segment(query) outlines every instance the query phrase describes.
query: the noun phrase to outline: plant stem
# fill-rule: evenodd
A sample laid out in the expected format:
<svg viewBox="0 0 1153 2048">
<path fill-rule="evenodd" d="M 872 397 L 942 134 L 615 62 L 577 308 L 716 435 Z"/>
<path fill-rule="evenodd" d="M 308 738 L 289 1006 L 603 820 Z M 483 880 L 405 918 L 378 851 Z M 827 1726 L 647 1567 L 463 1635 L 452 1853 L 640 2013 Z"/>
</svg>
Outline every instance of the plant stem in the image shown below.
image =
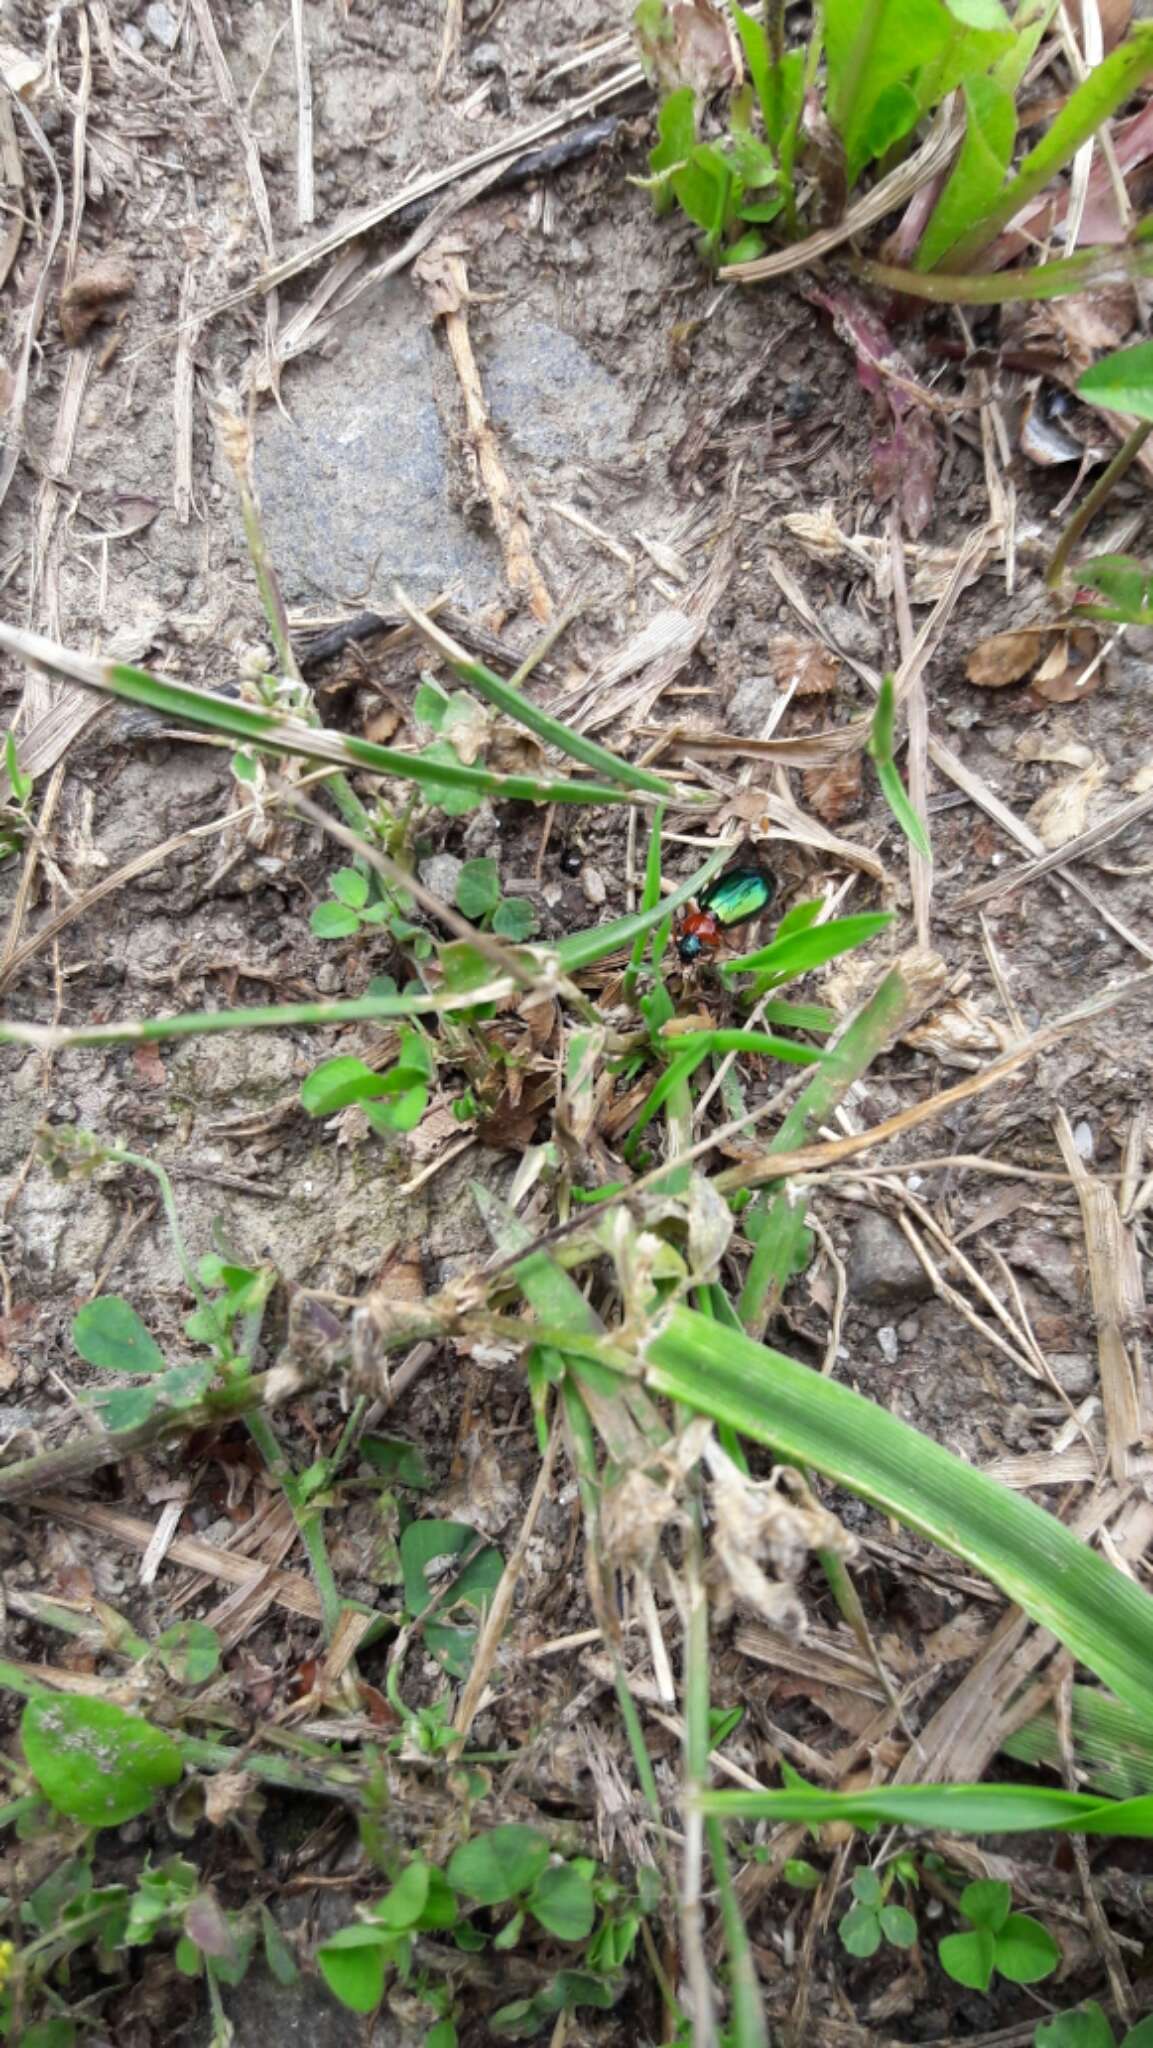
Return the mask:
<svg viewBox="0 0 1153 2048">
<path fill-rule="evenodd" d="M 297 1480 L 285 1451 L 267 1415 L 255 1412 L 247 1417 L 247 1426 L 271 1476 L 279 1482 L 306 1552 L 321 1604 L 324 1639 L 331 1642 L 341 1612 L 342 1603 L 328 1555 L 324 1533 L 322 1512 L 314 1506 L 301 1500 Z"/>
<path fill-rule="evenodd" d="M 1141 421 L 1130 433 L 1112 460 L 1071 516 L 1056 546 L 1046 574 L 1046 583 L 1051 590 L 1060 587 L 1073 548 L 1109 497 L 1116 485 L 1132 465 L 1153 430 L 1153 421 Z"/>
<path fill-rule="evenodd" d="M 999 273 L 965 273 L 921 272 L 859 258 L 852 266 L 857 277 L 872 287 L 938 303 L 987 306 L 1022 300 L 1047 300 L 1147 277 L 1153 270 L 1153 250 L 1146 246 L 1130 248 L 1091 248 L 1071 257 Z"/>
</svg>

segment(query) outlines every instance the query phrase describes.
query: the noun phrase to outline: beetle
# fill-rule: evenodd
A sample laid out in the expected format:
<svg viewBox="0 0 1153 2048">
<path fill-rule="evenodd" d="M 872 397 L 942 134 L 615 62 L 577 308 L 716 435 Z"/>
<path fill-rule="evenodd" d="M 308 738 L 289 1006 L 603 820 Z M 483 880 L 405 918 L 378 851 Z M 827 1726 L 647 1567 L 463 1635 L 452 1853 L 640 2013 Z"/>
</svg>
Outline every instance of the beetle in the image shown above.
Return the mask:
<svg viewBox="0 0 1153 2048">
<path fill-rule="evenodd" d="M 704 948 L 714 949 L 721 944 L 724 933 L 758 917 L 767 909 L 776 892 L 776 880 L 764 867 L 744 864 L 732 867 L 708 884 L 697 899 L 697 909 L 687 912 L 676 941 L 679 958 L 687 964 L 698 958 Z"/>
</svg>

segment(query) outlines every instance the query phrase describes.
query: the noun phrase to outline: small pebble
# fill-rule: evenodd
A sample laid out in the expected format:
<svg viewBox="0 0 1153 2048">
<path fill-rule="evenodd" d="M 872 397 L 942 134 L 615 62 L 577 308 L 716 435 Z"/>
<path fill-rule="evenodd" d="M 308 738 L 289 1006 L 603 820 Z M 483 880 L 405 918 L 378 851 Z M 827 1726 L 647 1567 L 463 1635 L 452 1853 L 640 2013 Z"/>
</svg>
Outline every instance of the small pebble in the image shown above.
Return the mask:
<svg viewBox="0 0 1153 2048">
<path fill-rule="evenodd" d="M 180 31 L 180 22 L 163 0 L 153 0 L 144 13 L 145 27 L 149 35 L 164 48 L 170 51 L 176 47 Z"/>
<path fill-rule="evenodd" d="M 817 403 L 817 395 L 811 388 L 800 382 L 793 382 L 787 386 L 782 399 L 782 408 L 787 418 L 792 421 L 800 421 L 807 417 L 814 409 Z"/>
<path fill-rule="evenodd" d="M 920 1332 L 920 1325 L 917 1317 L 908 1317 L 897 1325 L 897 1334 L 903 1343 L 910 1343 L 916 1340 Z"/>
<path fill-rule="evenodd" d="M 1073 1126 L 1073 1136 L 1075 1147 L 1082 1160 L 1089 1162 L 1093 1160 L 1095 1149 L 1095 1141 L 1092 1129 L 1088 1122 L 1081 1120 Z"/>
<path fill-rule="evenodd" d="M 883 1326 L 877 1330 L 877 1341 L 883 1356 L 887 1363 L 894 1364 L 899 1356 L 899 1346 L 897 1330 L 891 1326 Z"/>
<path fill-rule="evenodd" d="M 418 875 L 425 888 L 449 905 L 454 905 L 457 885 L 464 863 L 456 856 L 446 853 L 438 853 L 419 863 Z"/>
<path fill-rule="evenodd" d="M 581 878 L 582 890 L 588 903 L 595 908 L 603 907 L 607 899 L 607 890 L 604 880 L 597 869 L 587 865 L 582 869 Z"/>
<path fill-rule="evenodd" d="M 484 41 L 476 46 L 467 59 L 470 70 L 481 76 L 493 74 L 503 68 L 503 56 L 499 45 L 493 41 Z"/>
</svg>

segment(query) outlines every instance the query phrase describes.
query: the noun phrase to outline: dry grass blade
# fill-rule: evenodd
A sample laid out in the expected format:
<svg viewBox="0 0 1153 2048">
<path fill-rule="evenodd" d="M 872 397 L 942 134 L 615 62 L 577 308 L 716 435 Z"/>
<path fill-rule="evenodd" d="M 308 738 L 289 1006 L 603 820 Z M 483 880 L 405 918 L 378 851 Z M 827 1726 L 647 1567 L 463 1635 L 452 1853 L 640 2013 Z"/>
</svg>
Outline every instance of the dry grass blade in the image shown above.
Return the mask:
<svg viewBox="0 0 1153 2048">
<path fill-rule="evenodd" d="M 801 269 L 809 270 L 820 259 L 900 207 L 945 169 L 960 141 L 964 126 L 956 113 L 944 108 L 935 118 L 922 146 L 906 161 L 847 209 L 839 222 L 773 254 L 744 263 L 727 265 L 725 279 L 749 284 L 780 277 Z"/>
<path fill-rule="evenodd" d="M 296 207 L 297 225 L 302 228 L 310 226 L 315 218 L 315 186 L 313 152 L 313 99 L 311 67 L 303 0 L 291 0 L 294 63 L 296 82 L 297 108 L 296 164 Z"/>
<path fill-rule="evenodd" d="M 4 452 L 0 460 L 0 507 L 4 503 L 23 450 L 23 440 L 32 354 L 40 332 L 52 268 L 64 223 L 64 193 L 54 153 L 41 127 L 19 96 L 3 80 L 3 91 L 20 116 L 47 163 L 53 194 L 52 219 L 42 251 L 41 266 L 25 318 L 16 365 L 14 384 L 7 414 Z"/>
<path fill-rule="evenodd" d="M 1046 853 L 1014 870 L 966 892 L 956 900 L 958 907 L 970 908 L 1012 893 L 1023 886 L 1098 849 L 1153 811 L 1153 789 L 1135 797 L 1112 815 L 1063 843 L 1060 847 Z"/>
<path fill-rule="evenodd" d="M 1075 1184 L 1081 1209 L 1097 1335 L 1099 1371 L 1107 1435 L 1109 1467 L 1115 1481 L 1121 1483 L 1132 1475 L 1134 1459 L 1153 1422 L 1153 1392 L 1139 1342 L 1146 1314 L 1140 1260 L 1134 1230 L 1122 1223 L 1114 1192 L 1089 1173 L 1079 1153 L 1067 1116 L 1062 1109 L 1057 1117 L 1057 1133 L 1065 1163 Z"/>
</svg>

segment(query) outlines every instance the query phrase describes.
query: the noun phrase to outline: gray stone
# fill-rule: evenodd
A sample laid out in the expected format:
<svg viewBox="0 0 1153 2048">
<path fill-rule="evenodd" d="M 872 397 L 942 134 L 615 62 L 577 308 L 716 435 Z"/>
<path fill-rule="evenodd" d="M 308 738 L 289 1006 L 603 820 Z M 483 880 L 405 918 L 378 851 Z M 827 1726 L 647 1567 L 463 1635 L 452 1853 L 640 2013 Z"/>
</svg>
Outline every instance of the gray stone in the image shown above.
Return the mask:
<svg viewBox="0 0 1153 2048">
<path fill-rule="evenodd" d="M 618 459 L 628 452 L 631 407 L 615 380 L 568 334 L 539 321 L 515 314 L 506 328 L 494 321 L 493 341 L 483 354 L 482 373 L 492 412 L 504 436 L 522 453 L 547 465 L 574 460 L 593 462 Z"/>
<path fill-rule="evenodd" d="M 455 903 L 456 888 L 464 863 L 456 856 L 446 853 L 438 853 L 421 862 L 418 869 L 419 879 L 428 890 L 450 906 Z"/>
<path fill-rule="evenodd" d="M 747 677 L 737 685 L 726 710 L 726 729 L 733 734 L 756 736 L 760 733 L 778 696 L 777 684 L 771 675 L 759 674 Z"/>
<path fill-rule="evenodd" d="M 1096 1362 L 1086 1354 L 1064 1353 L 1048 1353 L 1047 1360 L 1055 1380 L 1071 1399 L 1080 1399 L 1094 1390 L 1098 1377 Z"/>
<path fill-rule="evenodd" d="M 500 46 L 495 41 L 484 41 L 476 46 L 471 52 L 467 60 L 470 70 L 481 76 L 494 73 L 502 69 L 504 60 Z"/>
<path fill-rule="evenodd" d="M 179 20 L 162 0 L 153 0 L 144 13 L 145 27 L 149 35 L 164 48 L 171 51 L 176 47 L 180 31 Z"/>
<path fill-rule="evenodd" d="M 882 650 L 882 636 L 878 627 L 855 610 L 843 605 L 832 604 L 822 608 L 818 614 L 819 623 L 823 631 L 843 653 L 863 662 L 872 662 L 878 658 Z"/>
<path fill-rule="evenodd" d="M 435 397 L 439 361 L 423 309 L 409 286 L 393 280 L 331 358 L 311 357 L 285 376 L 283 394 L 287 415 L 269 406 L 258 424 L 255 470 L 270 551 L 289 600 L 365 605 L 377 598 L 387 602 L 398 581 L 419 601 L 451 585 L 466 609 L 480 609 L 500 579 L 497 545 L 471 529 L 451 504 L 447 448 Z"/>
<path fill-rule="evenodd" d="M 849 1289 L 856 1300 L 877 1306 L 894 1306 L 930 1296 L 933 1290 L 927 1274 L 896 1224 L 878 1212 L 866 1212 L 855 1227 L 848 1266 Z"/>
</svg>

